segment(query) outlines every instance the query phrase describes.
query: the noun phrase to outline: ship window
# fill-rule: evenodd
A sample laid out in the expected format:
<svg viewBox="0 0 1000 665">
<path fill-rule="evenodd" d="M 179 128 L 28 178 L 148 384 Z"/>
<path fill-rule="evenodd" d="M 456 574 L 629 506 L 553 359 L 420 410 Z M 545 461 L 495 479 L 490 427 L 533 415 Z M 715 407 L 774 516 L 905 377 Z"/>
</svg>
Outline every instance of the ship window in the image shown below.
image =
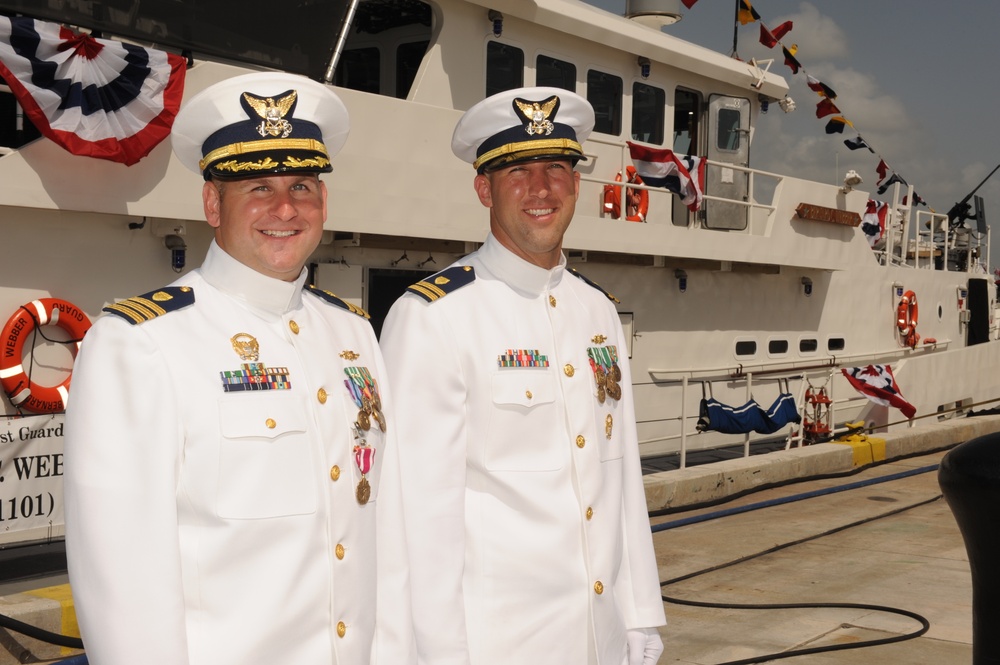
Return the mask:
<svg viewBox="0 0 1000 665">
<path fill-rule="evenodd" d="M 811 338 L 807 339 L 799 339 L 799 352 L 802 354 L 810 354 L 815 353 L 818 349 L 818 340 Z"/>
<path fill-rule="evenodd" d="M 675 90 L 674 108 L 673 151 L 680 154 L 697 154 L 698 134 L 698 120 L 700 116 L 700 97 L 696 92 L 680 89 Z"/>
<path fill-rule="evenodd" d="M 736 342 L 735 351 L 737 357 L 751 357 L 755 355 L 757 351 L 757 343 L 753 340 L 740 340 Z"/>
<path fill-rule="evenodd" d="M 342 54 L 335 72 L 334 84 L 341 87 L 376 94 L 380 93 L 380 53 L 378 47 L 369 47 L 345 50 Z"/>
<path fill-rule="evenodd" d="M 536 85 L 560 88 L 576 92 L 576 65 L 544 55 L 538 55 L 536 61 Z"/>
<path fill-rule="evenodd" d="M 719 150 L 723 150 L 735 152 L 739 150 L 741 141 L 740 120 L 740 109 L 720 108 L 718 116 L 718 132 L 716 145 Z"/>
<path fill-rule="evenodd" d="M 845 339 L 837 337 L 832 337 L 828 339 L 827 348 L 828 346 L 828 351 L 840 351 L 844 350 L 845 346 Z"/>
<path fill-rule="evenodd" d="M 771 355 L 782 355 L 787 354 L 789 346 L 788 340 L 778 339 L 768 340 L 768 353 Z"/>
<path fill-rule="evenodd" d="M 660 88 L 637 82 L 633 84 L 632 105 L 632 124 L 631 135 L 633 139 L 654 144 L 662 144 L 664 139 L 665 91 Z"/>
<path fill-rule="evenodd" d="M 587 77 L 587 98 L 595 110 L 596 121 L 594 131 L 618 136 L 621 132 L 623 82 L 620 77 L 594 70 L 589 70 Z"/>
<path fill-rule="evenodd" d="M 521 49 L 491 40 L 487 46 L 486 97 L 523 86 L 524 55 Z"/>
<path fill-rule="evenodd" d="M 428 39 L 399 45 L 396 54 L 396 97 L 400 99 L 406 99 L 429 43 Z"/>
</svg>

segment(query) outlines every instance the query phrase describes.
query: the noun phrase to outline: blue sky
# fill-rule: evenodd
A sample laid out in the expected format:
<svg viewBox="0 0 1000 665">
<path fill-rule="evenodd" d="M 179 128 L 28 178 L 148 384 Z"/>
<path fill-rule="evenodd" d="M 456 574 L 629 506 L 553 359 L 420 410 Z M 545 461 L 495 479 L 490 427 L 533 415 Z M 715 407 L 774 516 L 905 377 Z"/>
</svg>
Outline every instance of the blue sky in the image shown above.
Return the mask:
<svg viewBox="0 0 1000 665">
<path fill-rule="evenodd" d="M 783 63 L 780 48 L 769 50 L 759 44 L 759 24 L 739 26 L 738 53 L 743 60 L 775 58 L 770 70 L 785 77 L 798 110 L 786 115 L 774 105 L 760 120 L 750 160 L 757 168 L 840 184 L 847 170 L 854 169 L 865 179 L 860 188 L 873 192 L 877 189 L 875 167 L 880 156 L 938 212 L 945 212 L 1000 164 L 1000 4 L 994 0 L 812 0 L 750 0 L 770 29 L 790 19 L 794 29 L 780 40 L 785 46 L 798 45 L 797 59 L 808 72 L 837 91 L 836 105 L 879 154 L 847 150 L 842 139 L 855 136 L 849 127 L 842 136 L 823 132 L 828 118 L 816 119 L 815 108 L 820 96 L 806 87 L 805 74 L 794 75 Z M 699 0 L 680 22 L 663 31 L 727 55 L 732 52 L 735 0 Z M 1000 170 L 977 193 L 983 197 L 992 232 L 992 268 L 1000 265 Z M 592 4 L 617 14 L 625 13 L 625 0 L 586 0 Z"/>
</svg>

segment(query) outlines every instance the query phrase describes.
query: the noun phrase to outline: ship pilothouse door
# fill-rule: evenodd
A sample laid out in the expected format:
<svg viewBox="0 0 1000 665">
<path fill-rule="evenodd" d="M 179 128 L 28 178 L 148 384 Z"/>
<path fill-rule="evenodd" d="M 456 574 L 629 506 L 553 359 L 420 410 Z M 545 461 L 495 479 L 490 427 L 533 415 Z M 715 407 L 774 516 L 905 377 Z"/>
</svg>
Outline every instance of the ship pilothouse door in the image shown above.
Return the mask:
<svg viewBox="0 0 1000 665">
<path fill-rule="evenodd" d="M 709 97 L 708 112 L 708 141 L 707 156 L 709 160 L 745 167 L 749 165 L 750 103 L 749 99 L 715 94 Z M 746 202 L 748 195 L 748 173 L 732 168 L 709 165 L 706 174 L 705 193 L 712 196 Z M 705 205 L 705 224 L 707 228 L 730 230 L 742 230 L 747 227 L 748 211 L 747 206 L 726 202 L 708 200 Z"/>
</svg>

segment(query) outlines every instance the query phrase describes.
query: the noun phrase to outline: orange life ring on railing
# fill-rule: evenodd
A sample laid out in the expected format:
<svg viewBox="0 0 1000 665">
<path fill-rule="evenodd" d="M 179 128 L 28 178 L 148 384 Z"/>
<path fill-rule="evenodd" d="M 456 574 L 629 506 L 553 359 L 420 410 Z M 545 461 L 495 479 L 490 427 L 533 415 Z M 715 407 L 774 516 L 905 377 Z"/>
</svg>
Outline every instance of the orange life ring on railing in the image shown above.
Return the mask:
<svg viewBox="0 0 1000 665">
<path fill-rule="evenodd" d="M 903 295 L 897 307 L 897 327 L 904 340 L 906 346 L 914 349 L 920 338 L 916 331 L 919 315 L 918 305 L 915 293 L 911 290 L 907 290 Z"/>
<path fill-rule="evenodd" d="M 51 413 L 65 410 L 72 373 L 59 385 L 49 387 L 41 386 L 31 381 L 22 365 L 23 350 L 28 334 L 37 327 L 45 325 L 57 325 L 68 333 L 77 350 L 91 323 L 86 314 L 76 306 L 66 301 L 53 298 L 40 298 L 19 308 L 10 318 L 2 330 L 3 349 L 0 355 L 0 383 L 12 405 L 20 409 L 40 413 Z"/>
<path fill-rule="evenodd" d="M 645 222 L 649 206 L 649 191 L 644 189 L 626 188 L 626 221 Z M 621 194 L 622 186 L 604 185 L 604 211 L 611 214 L 614 219 L 619 219 L 621 215 Z M 626 171 L 628 183 L 640 185 L 644 183 L 633 166 L 627 166 Z M 616 176 L 616 181 L 621 182 L 623 173 L 619 172 Z"/>
</svg>

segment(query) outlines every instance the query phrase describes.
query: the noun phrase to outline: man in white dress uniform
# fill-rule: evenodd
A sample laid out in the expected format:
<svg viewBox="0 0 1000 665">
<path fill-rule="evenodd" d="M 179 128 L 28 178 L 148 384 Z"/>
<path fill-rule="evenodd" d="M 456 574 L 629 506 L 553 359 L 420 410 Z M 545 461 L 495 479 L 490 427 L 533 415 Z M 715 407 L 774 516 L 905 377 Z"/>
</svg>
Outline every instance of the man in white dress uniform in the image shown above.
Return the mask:
<svg viewBox="0 0 1000 665">
<path fill-rule="evenodd" d="M 473 188 L 490 213 L 490 234 L 481 248 L 445 270 L 414 285 L 392 306 L 380 339 L 396 404 L 418 662 L 428 665 L 653 665 L 664 648 L 656 628 L 665 622 L 641 475 L 625 337 L 611 295 L 567 269 L 561 246 L 579 194 L 579 173 L 573 169 L 594 123 L 594 110 L 584 98 L 559 88 L 509 90 L 482 101 L 466 112 L 453 132 L 452 151 L 477 169 Z"/>
<path fill-rule="evenodd" d="M 180 161 L 205 178 L 202 204 L 216 235 L 202 266 L 162 289 L 110 305 L 88 333 L 77 362 L 67 422 L 65 461 L 67 555 L 76 610 L 89 661 L 95 665 L 368 665 L 374 648 L 376 601 L 376 532 L 387 550 L 402 549 L 396 434 L 388 383 L 376 339 L 363 311 L 306 283 L 305 262 L 318 245 L 326 216 L 327 188 L 318 175 L 332 170 L 330 161 L 348 138 L 347 108 L 328 87 L 301 77 L 274 72 L 235 77 L 212 86 L 189 99 L 175 121 L 172 146 Z M 385 578 L 401 608 L 406 598 L 406 577 Z M 382 662 L 409 662 L 405 652 L 396 652 Z"/>
</svg>

